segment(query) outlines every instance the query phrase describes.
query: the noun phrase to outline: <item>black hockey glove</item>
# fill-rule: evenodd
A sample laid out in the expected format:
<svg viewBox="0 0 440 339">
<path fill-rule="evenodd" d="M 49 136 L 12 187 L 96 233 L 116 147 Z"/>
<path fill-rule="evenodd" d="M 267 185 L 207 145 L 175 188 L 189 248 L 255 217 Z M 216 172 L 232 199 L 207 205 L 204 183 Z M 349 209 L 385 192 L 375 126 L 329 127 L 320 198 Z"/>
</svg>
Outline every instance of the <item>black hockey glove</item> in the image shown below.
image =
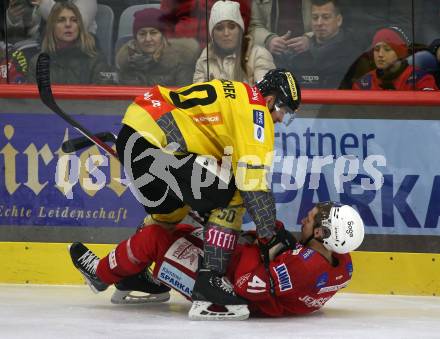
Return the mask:
<svg viewBox="0 0 440 339">
<path fill-rule="evenodd" d="M 293 235 L 289 231 L 285 230 L 284 226 L 282 222 L 277 220 L 276 223 L 276 232 L 274 236 L 268 241 L 263 240 L 259 238 L 259 245 L 262 257 L 265 264 L 267 264 L 277 256 L 287 250 L 291 249 L 295 249 L 297 241 Z"/>
</svg>

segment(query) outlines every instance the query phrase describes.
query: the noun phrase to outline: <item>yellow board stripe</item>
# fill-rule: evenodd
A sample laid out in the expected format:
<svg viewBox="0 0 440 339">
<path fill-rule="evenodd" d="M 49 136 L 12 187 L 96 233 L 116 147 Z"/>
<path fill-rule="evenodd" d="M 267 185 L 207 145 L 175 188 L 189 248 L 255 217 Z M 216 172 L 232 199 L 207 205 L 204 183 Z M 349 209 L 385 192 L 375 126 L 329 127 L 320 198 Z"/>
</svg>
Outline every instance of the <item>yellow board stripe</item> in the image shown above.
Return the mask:
<svg viewBox="0 0 440 339">
<path fill-rule="evenodd" d="M 344 291 L 356 293 L 391 294 L 418 295 L 440 295 L 440 254 L 375 252 L 354 252 L 352 256 L 354 269 L 353 279 Z M 82 278 L 71 262 L 66 243 L 0 242 L 0 283 L 64 284 L 78 284 L 83 283 Z M 104 257 L 116 245 L 100 244 L 89 244 L 88 246 L 99 256 Z"/>
<path fill-rule="evenodd" d="M 0 242 L 0 283 L 7 283 L 53 284 L 79 284 L 84 282 L 81 275 L 72 264 L 68 250 L 68 243 L 5 242 Z M 95 254 L 101 257 L 105 256 L 116 245 L 89 244 L 89 248 L 93 250 Z"/>
</svg>

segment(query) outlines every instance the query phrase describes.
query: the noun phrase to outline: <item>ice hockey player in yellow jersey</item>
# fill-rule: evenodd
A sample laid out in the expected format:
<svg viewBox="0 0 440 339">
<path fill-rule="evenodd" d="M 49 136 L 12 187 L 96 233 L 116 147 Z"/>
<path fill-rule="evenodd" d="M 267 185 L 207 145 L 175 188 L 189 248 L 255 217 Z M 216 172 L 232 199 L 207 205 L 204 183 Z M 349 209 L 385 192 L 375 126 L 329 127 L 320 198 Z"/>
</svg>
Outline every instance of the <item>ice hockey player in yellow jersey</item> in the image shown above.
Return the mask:
<svg viewBox="0 0 440 339">
<path fill-rule="evenodd" d="M 146 91 L 143 96 L 137 97 L 127 110 L 123 119 L 123 126 L 117 138 L 117 151 L 131 184 L 130 188 L 155 223 L 167 226 L 180 222 L 191 209 L 207 219 L 204 231 L 204 253 L 202 265 L 192 292 L 193 305 L 189 313 L 190 319 L 218 319 L 229 313 L 229 319 L 245 319 L 248 314 L 246 301 L 236 296 L 224 275 L 237 241 L 244 213 L 247 212 L 255 224 L 260 245 L 266 254 L 266 259 L 290 243 L 275 227 L 276 216 L 275 203 L 267 178 L 273 160 L 274 140 L 274 123 L 292 119 L 301 101 L 300 88 L 291 72 L 281 69 L 276 69 L 268 72 L 261 81 L 252 87 L 245 83 L 226 80 L 215 80 L 174 89 L 157 86 Z M 212 308 L 212 304 L 224 306 L 224 311 Z"/>
</svg>

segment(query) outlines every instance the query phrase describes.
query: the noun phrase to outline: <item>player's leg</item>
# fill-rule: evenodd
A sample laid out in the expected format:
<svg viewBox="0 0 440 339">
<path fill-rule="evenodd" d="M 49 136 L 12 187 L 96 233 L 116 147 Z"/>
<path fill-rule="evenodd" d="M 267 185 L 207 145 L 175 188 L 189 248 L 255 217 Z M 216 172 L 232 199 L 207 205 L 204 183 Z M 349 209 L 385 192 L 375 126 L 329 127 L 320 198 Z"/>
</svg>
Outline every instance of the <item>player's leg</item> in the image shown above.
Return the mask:
<svg viewBox="0 0 440 339">
<path fill-rule="evenodd" d="M 73 243 L 69 248 L 72 261 L 75 266 L 81 273 L 94 292 L 104 291 L 111 284 L 119 282 L 126 277 L 133 276 L 141 272 L 153 262 L 159 261 L 170 245 L 172 241 L 172 234 L 158 225 L 149 225 L 151 226 L 141 228 L 130 238 L 122 242 L 108 255 L 100 260 L 94 253 L 81 243 Z"/>
<path fill-rule="evenodd" d="M 141 136 L 135 130 L 128 126 L 124 126 L 119 133 L 116 144 L 119 157 L 124 164 L 125 169 L 129 168 L 134 180 L 142 178 L 149 180 L 139 180 L 136 186 L 139 191 L 139 200 L 150 215 L 157 221 L 171 223 L 180 221 L 178 215 L 171 215 L 174 211 L 187 205 L 202 215 L 218 207 L 226 207 L 231 199 L 235 189 L 235 182 L 233 177 L 228 183 L 220 183 L 220 178 L 210 173 L 197 161 L 198 155 L 192 154 L 171 154 L 164 152 Z M 203 179 L 207 180 L 208 175 L 212 180 L 208 186 L 201 182 Z M 127 147 L 130 149 L 130 159 L 124 159 Z M 147 149 L 149 156 L 141 156 Z M 158 171 L 157 167 L 162 167 L 163 171 Z M 132 140 L 136 140 L 133 145 Z"/>
<path fill-rule="evenodd" d="M 234 250 L 237 244 L 243 216 L 245 212 L 238 190 L 228 206 L 224 208 L 215 209 L 210 216 L 204 231 L 204 257 L 201 269 L 200 269 L 193 289 L 192 296 L 193 304 L 189 314 L 190 319 L 194 320 L 225 319 L 235 319 L 240 320 L 245 319 L 249 316 L 249 312 L 246 301 L 236 295 L 231 284 L 225 275 Z M 226 306 L 225 312 L 214 311 L 210 310 L 211 304 Z"/>
</svg>

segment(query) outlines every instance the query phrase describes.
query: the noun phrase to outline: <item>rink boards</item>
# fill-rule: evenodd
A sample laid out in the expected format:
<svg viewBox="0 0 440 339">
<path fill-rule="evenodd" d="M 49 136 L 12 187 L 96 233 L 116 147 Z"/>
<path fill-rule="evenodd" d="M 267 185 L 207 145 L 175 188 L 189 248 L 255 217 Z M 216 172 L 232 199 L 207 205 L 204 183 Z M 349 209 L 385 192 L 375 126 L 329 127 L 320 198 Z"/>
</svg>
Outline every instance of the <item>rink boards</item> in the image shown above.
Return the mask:
<svg viewBox="0 0 440 339">
<path fill-rule="evenodd" d="M 366 237 L 359 252 L 353 253 L 354 277 L 346 291 L 368 293 L 431 295 L 440 295 L 440 158 L 438 154 L 438 139 L 440 135 L 440 114 L 437 108 L 391 106 L 334 106 L 306 105 L 299 113 L 299 118 L 287 128 L 282 125 L 277 127 L 275 137 L 276 155 L 286 160 L 275 159 L 272 178 L 272 188 L 276 199 L 278 216 L 289 230 L 299 232 L 301 219 L 316 201 L 334 200 L 353 205 L 361 214 L 366 226 Z M 60 150 L 62 141 L 76 134 L 63 121 L 40 106 L 36 100 L 9 100 L 0 109 L 2 116 L 0 123 L 0 241 L 0 282 L 65 284 L 82 283 L 81 278 L 72 265 L 66 249 L 69 242 L 78 241 L 91 244 L 98 254 L 103 255 L 118 242 L 132 234 L 146 213 L 119 179 L 124 177 L 119 164 L 116 160 L 104 156 L 94 147 L 78 152 L 76 157 L 68 158 Z M 120 101 L 98 101 L 82 102 L 61 102 L 66 111 L 77 114 L 76 118 L 96 132 L 106 130 L 117 132 L 122 114 L 128 103 Z M 87 168 L 89 156 L 94 156 L 95 167 Z M 355 173 L 345 173 L 344 168 L 350 170 L 350 164 L 357 168 Z M 382 183 L 366 189 L 364 183 Z M 245 229 L 254 227 L 246 218 Z"/>
<path fill-rule="evenodd" d="M 440 296 L 440 254 L 416 253 L 370 252 L 359 251 L 352 254 L 354 270 L 352 281 L 344 291 L 358 293 L 420 295 Z M 0 246 L 0 257 L 7 260 L 0 260 L 0 283 L 49 284 L 81 284 L 83 280 L 72 264 L 67 249 L 68 243 L 2 242 Z M 99 256 L 104 256 L 116 245 L 106 244 L 90 244 L 90 248 Z"/>
</svg>

